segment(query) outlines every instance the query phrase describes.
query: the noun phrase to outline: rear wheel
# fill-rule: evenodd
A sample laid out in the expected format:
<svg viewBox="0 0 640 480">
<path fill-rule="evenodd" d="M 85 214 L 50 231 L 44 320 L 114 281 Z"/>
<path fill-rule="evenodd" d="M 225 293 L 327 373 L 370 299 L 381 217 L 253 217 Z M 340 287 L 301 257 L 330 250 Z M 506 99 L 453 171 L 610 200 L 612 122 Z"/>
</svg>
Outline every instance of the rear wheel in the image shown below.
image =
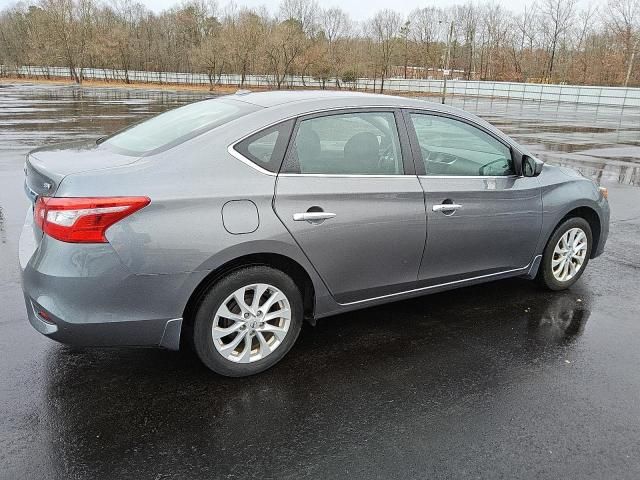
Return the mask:
<svg viewBox="0 0 640 480">
<path fill-rule="evenodd" d="M 562 290 L 568 288 L 578 280 L 584 271 L 588 263 L 592 247 L 592 232 L 589 224 L 584 218 L 575 217 L 567 220 L 558 226 L 546 245 L 538 275 L 538 279 L 543 285 L 552 290 Z"/>
<path fill-rule="evenodd" d="M 226 376 L 238 377 L 252 375 L 266 370 L 282 359 L 294 344 L 299 334 L 303 316 L 302 298 L 299 290 L 291 278 L 279 270 L 264 266 L 256 266 L 242 269 L 231 273 L 215 284 L 204 296 L 196 313 L 193 332 L 195 349 L 202 362 L 213 371 Z"/>
</svg>

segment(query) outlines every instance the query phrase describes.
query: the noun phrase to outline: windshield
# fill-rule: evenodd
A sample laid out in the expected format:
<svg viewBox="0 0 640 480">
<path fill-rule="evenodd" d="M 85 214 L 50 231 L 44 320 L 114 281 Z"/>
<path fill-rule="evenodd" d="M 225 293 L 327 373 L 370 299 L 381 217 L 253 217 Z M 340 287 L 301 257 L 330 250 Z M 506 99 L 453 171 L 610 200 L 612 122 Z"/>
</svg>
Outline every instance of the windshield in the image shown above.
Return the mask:
<svg viewBox="0 0 640 480">
<path fill-rule="evenodd" d="M 143 155 L 174 146 L 211 129 L 259 109 L 259 107 L 230 99 L 219 98 L 197 102 L 168 111 L 113 135 L 102 142 L 103 145 L 113 148 L 121 153 L 132 155 Z"/>
</svg>

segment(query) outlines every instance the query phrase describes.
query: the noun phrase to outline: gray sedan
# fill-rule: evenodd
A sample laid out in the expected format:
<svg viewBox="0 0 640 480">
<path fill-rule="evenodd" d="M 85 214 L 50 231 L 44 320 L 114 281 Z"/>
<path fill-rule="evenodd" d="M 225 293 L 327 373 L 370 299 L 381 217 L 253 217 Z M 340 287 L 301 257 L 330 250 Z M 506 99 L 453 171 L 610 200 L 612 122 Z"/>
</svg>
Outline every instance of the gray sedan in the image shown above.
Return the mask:
<svg viewBox="0 0 640 480">
<path fill-rule="evenodd" d="M 567 289 L 579 279 L 590 259 L 602 254 L 609 231 L 607 191 L 570 169 L 546 165 L 488 123 L 463 111 L 414 99 L 354 93 L 300 91 L 238 94 L 194 103 L 162 114 L 103 139 L 35 149 L 27 155 L 25 190 L 32 201 L 20 241 L 19 254 L 28 319 L 36 330 L 54 340 L 77 345 L 158 346 L 174 350 L 189 342 L 207 367 L 226 376 L 243 376 L 261 372 L 281 360 L 298 338 L 302 323 L 351 310 L 508 277 L 534 278 L 551 290 Z"/>
</svg>

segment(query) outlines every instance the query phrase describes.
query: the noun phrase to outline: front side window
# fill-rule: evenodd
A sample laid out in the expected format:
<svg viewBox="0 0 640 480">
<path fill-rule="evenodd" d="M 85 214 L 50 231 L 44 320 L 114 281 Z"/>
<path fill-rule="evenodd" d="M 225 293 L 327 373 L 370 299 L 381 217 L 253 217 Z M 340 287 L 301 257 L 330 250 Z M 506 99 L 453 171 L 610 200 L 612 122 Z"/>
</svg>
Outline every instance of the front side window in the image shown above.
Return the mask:
<svg viewBox="0 0 640 480">
<path fill-rule="evenodd" d="M 286 170 L 291 173 L 313 174 L 372 175 L 403 175 L 402 156 L 394 112 L 364 112 L 335 114 L 312 118 L 301 121 L 295 137 L 292 152 L 288 159 Z"/>
<path fill-rule="evenodd" d="M 225 123 L 257 110 L 260 108 L 243 102 L 220 98 L 197 102 L 178 108 L 163 113 L 117 133 L 103 141 L 102 144 L 124 154 L 133 155 L 143 155 L 171 147 Z"/>
<path fill-rule="evenodd" d="M 416 134 L 427 175 L 438 176 L 500 176 L 513 174 L 512 162 L 510 149 L 493 137 L 479 129 L 464 122 L 444 117 L 434 115 L 411 113 L 411 118 Z"/>
</svg>

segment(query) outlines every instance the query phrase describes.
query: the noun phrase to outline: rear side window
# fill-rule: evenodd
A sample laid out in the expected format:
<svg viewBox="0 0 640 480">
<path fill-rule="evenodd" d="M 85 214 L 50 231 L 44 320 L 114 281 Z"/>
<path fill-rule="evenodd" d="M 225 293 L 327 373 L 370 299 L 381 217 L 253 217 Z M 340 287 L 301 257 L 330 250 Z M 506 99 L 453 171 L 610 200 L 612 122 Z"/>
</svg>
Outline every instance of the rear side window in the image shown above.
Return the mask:
<svg viewBox="0 0 640 480">
<path fill-rule="evenodd" d="M 102 144 L 124 154 L 133 155 L 143 155 L 153 153 L 179 144 L 187 140 L 230 121 L 260 109 L 260 107 L 226 98 L 219 98 L 194 103 L 168 111 L 113 135 L 102 142 Z"/>
<path fill-rule="evenodd" d="M 362 175 L 400 175 L 404 173 L 399 139 L 394 112 L 365 112 L 333 114 L 302 120 L 297 130 L 291 154 L 287 160 L 286 171 L 290 173 L 315 174 Z"/>
<path fill-rule="evenodd" d="M 276 173 L 279 171 L 287 146 L 288 140 L 295 120 L 289 120 L 261 131 L 249 137 L 235 145 L 234 149 L 257 165 L 271 172 Z"/>
</svg>

